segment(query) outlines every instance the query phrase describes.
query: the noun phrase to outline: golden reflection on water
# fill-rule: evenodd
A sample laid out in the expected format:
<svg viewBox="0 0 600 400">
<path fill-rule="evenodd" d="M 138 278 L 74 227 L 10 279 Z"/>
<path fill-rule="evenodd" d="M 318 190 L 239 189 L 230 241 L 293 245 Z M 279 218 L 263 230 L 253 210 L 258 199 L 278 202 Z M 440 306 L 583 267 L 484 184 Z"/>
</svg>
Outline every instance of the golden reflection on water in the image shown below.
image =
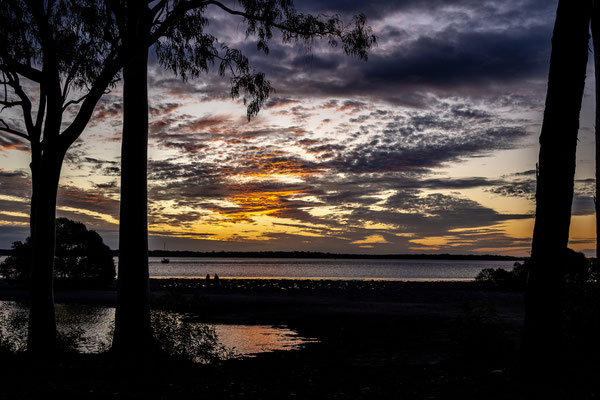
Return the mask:
<svg viewBox="0 0 600 400">
<path fill-rule="evenodd" d="M 258 353 L 280 350 L 288 350 L 300 348 L 303 344 L 307 343 L 316 342 L 316 339 L 301 337 L 296 332 L 291 330 L 286 327 L 279 327 L 263 325 L 233 325 L 217 324 L 215 329 L 220 341 L 226 348 L 233 348 L 237 354 L 249 356 Z"/>
</svg>

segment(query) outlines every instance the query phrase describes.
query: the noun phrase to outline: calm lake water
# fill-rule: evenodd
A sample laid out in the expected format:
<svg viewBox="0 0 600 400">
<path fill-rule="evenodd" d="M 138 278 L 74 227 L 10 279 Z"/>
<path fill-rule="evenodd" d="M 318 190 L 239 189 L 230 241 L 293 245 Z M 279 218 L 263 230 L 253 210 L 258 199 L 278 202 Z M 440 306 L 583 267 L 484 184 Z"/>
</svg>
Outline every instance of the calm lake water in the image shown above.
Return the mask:
<svg viewBox="0 0 600 400">
<path fill-rule="evenodd" d="M 212 278 L 215 274 L 227 278 L 262 278 L 331 279 L 421 281 L 471 281 L 483 268 L 495 268 L 512 269 L 514 261 L 475 261 L 453 260 L 376 260 L 354 259 L 295 259 L 283 258 L 279 259 L 267 258 L 194 258 L 172 257 L 169 264 L 163 264 L 160 257 L 150 257 L 150 277 L 167 277 L 204 278 L 208 273 Z"/>
</svg>

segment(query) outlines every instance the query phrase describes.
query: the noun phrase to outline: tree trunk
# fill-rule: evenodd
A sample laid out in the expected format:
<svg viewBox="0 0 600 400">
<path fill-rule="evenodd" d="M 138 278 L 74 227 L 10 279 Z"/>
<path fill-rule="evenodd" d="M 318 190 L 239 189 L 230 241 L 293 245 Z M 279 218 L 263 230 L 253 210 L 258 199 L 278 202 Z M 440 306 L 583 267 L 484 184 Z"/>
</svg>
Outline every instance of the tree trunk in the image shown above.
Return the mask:
<svg viewBox="0 0 600 400">
<path fill-rule="evenodd" d="M 532 245 L 532 260 L 527 282 L 524 349 L 526 360 L 532 368 L 548 371 L 557 366 L 557 358 L 562 346 L 562 301 L 574 182 L 577 136 L 579 128 L 579 117 L 585 81 L 589 36 L 589 26 L 591 11 L 591 0 L 579 1 L 559 0 L 552 40 L 552 50 L 544 117 L 541 133 L 536 196 L 536 215 Z"/>
<path fill-rule="evenodd" d="M 140 2 L 129 2 L 127 14 L 127 43 L 132 52 L 137 52 L 123 70 L 123 107 L 124 112 L 121 159 L 121 188 L 120 211 L 118 279 L 118 301 L 115 319 L 115 328 L 113 348 L 120 357 L 136 361 L 144 358 L 151 343 L 151 335 L 148 280 L 149 276 L 148 263 L 147 196 L 147 159 L 148 125 L 147 66 L 147 49 L 135 48 L 144 34 L 144 27 L 142 22 L 144 9 Z"/>
<path fill-rule="evenodd" d="M 594 201 L 596 221 L 596 251 L 595 270 L 600 276 L 600 217 L 598 200 L 600 202 L 600 186 L 598 180 L 600 177 L 600 1 L 594 0 L 593 7 L 591 25 L 594 59 L 595 81 L 595 174 L 596 184 Z M 595 310 L 593 326 L 596 332 L 600 332 L 600 277 L 596 275 L 597 280 L 596 285 L 597 294 L 595 300 L 596 302 L 594 310 Z M 596 360 L 600 355 L 600 349 L 594 345 Z"/>
<path fill-rule="evenodd" d="M 56 201 L 61 168 L 64 155 L 62 152 L 54 153 L 47 151 L 43 157 L 38 158 L 39 163 L 37 171 L 32 171 L 33 177 L 31 219 L 33 254 L 33 263 L 31 270 L 30 310 L 28 336 L 28 351 L 36 357 L 43 357 L 52 355 L 56 348 L 56 326 L 54 306 L 53 280 L 55 245 L 55 221 Z M 36 165 L 32 165 L 32 169 L 36 169 Z"/>
</svg>

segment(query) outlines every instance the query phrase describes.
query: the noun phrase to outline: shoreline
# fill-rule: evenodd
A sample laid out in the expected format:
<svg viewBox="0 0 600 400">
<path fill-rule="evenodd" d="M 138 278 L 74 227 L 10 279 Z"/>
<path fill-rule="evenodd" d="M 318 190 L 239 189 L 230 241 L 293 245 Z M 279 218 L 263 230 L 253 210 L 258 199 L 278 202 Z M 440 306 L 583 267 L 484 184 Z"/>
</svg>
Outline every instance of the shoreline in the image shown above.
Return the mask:
<svg viewBox="0 0 600 400">
<path fill-rule="evenodd" d="M 367 282 L 371 281 L 392 282 L 403 282 L 407 283 L 414 282 L 427 282 L 431 283 L 442 282 L 460 282 L 464 283 L 469 282 L 475 282 L 475 278 L 442 278 L 438 279 L 428 278 L 372 278 L 334 277 L 299 277 L 277 276 L 267 276 L 263 277 L 257 276 L 222 276 L 220 280 L 268 280 L 315 281 L 360 281 Z M 150 276 L 149 280 L 167 280 L 171 279 L 180 280 L 198 280 L 203 281 L 207 278 L 200 276 Z M 209 279 L 214 282 L 214 276 Z"/>
<path fill-rule="evenodd" d="M 152 309 L 168 309 L 189 314 L 198 322 L 257 324 L 291 324 L 312 325 L 311 318 L 328 319 L 362 317 L 377 318 L 432 317 L 446 319 L 460 316 L 470 309 L 485 308 L 493 309 L 497 319 L 516 327 L 522 326 L 524 298 L 523 292 L 491 288 L 476 282 L 438 281 L 415 282 L 371 280 L 346 280 L 223 278 L 217 280 L 169 278 L 165 279 L 154 278 L 149 281 Z M 58 304 L 78 304 L 105 307 L 115 307 L 117 299 L 116 284 L 102 289 L 56 288 L 54 301 Z M 10 286 L 3 282 L 0 286 L 0 300 L 27 302 L 29 292 L 26 288 Z"/>
</svg>

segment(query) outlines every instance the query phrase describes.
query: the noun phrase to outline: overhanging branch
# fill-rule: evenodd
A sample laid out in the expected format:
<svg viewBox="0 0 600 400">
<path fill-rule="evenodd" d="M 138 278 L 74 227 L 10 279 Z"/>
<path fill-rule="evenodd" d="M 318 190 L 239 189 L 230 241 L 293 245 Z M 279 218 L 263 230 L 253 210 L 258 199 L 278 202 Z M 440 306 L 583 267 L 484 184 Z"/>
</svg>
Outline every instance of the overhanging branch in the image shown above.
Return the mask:
<svg viewBox="0 0 600 400">
<path fill-rule="evenodd" d="M 78 104 L 84 100 L 88 95 L 87 94 L 83 96 L 76 100 L 72 100 L 66 103 L 65 104 L 62 109 L 63 111 L 63 112 L 70 106 L 76 104 Z"/>
<path fill-rule="evenodd" d="M 26 134 L 17 130 L 10 128 L 8 124 L 2 119 L 0 119 L 0 124 L 4 125 L 0 127 L 0 131 L 2 132 L 6 132 L 20 137 L 26 139 L 30 142 L 30 137 Z"/>
</svg>

